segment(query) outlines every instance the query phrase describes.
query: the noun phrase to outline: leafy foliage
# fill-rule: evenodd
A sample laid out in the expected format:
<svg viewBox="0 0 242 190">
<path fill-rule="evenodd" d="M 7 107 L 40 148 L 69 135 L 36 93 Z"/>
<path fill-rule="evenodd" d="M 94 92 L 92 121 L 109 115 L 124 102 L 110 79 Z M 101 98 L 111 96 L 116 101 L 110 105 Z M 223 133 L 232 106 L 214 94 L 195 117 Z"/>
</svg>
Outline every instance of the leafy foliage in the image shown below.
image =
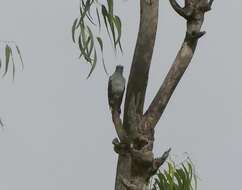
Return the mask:
<svg viewBox="0 0 242 190">
<path fill-rule="evenodd" d="M 196 190 L 197 188 L 197 177 L 194 171 L 195 171 L 192 163 L 190 159 L 188 157 L 186 160 L 177 166 L 174 162 L 170 161 L 167 164 L 167 169 L 162 170 L 158 171 L 158 172 L 153 179 L 153 183 L 151 183 L 152 187 L 151 190 Z"/>
<path fill-rule="evenodd" d="M 74 20 L 72 28 L 72 39 L 74 43 L 78 44 L 80 50 L 80 54 L 79 58 L 82 58 L 91 65 L 91 69 L 88 78 L 91 75 L 96 65 L 98 59 L 98 55 L 97 46 L 99 47 L 99 52 L 101 53 L 102 61 L 103 66 L 106 73 L 107 73 L 106 68 L 104 63 L 103 52 L 104 46 L 101 34 L 102 26 L 102 21 L 103 21 L 108 35 L 111 41 L 115 51 L 119 48 L 122 52 L 121 39 L 121 30 L 122 26 L 120 18 L 114 14 L 114 0 L 106 0 L 106 4 L 102 4 L 97 0 L 81 0 L 80 5 L 80 16 Z M 98 34 L 94 34 L 93 29 L 98 29 Z"/>
<path fill-rule="evenodd" d="M 0 57 L 0 71 L 3 70 L 2 78 L 3 77 L 9 72 L 10 67 L 10 63 L 12 63 L 12 76 L 14 80 L 15 74 L 15 69 L 16 67 L 14 59 L 14 54 L 17 54 L 19 59 L 21 63 L 22 69 L 23 67 L 23 61 L 21 53 L 19 48 L 18 45 L 13 42 L 9 42 L 1 41 L 0 42 L 1 47 L 0 45 L 1 50 Z M 1 125 L 1 121 L 0 123 Z"/>
</svg>

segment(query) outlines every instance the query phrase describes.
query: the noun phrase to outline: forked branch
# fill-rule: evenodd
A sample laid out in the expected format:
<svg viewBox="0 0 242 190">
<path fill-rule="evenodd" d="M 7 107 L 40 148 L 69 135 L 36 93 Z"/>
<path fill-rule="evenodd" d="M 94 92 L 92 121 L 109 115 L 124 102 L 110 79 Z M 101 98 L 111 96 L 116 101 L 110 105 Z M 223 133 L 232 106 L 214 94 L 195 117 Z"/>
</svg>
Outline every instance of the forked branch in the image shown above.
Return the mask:
<svg viewBox="0 0 242 190">
<path fill-rule="evenodd" d="M 159 0 L 152 0 L 152 4 L 148 4 L 145 0 L 140 0 L 140 22 L 138 35 L 134 54 L 130 72 L 125 101 L 124 116 L 124 125 L 125 129 L 129 130 L 132 126 L 131 120 L 133 116 L 130 116 L 129 111 L 133 105 L 132 105 L 134 100 L 135 104 L 135 110 L 137 117 L 142 116 L 143 114 L 143 109 L 145 97 L 145 94 L 148 82 L 148 77 L 150 65 L 152 57 L 153 51 L 156 35 L 158 20 L 158 16 Z"/>
<path fill-rule="evenodd" d="M 187 26 L 185 38 L 183 43 L 164 81 L 156 95 L 145 114 L 146 119 L 147 121 L 146 125 L 153 129 L 159 120 L 167 105 L 171 96 L 184 73 L 190 63 L 195 51 L 197 44 L 199 38 L 203 36 L 205 32 L 200 30 L 202 26 L 204 19 L 204 13 L 210 10 L 213 2 L 213 0 L 208 1 L 206 0 L 185 0 L 185 7 L 181 8 L 178 3 L 174 0 L 170 0 L 172 6 L 178 14 L 182 16 L 187 19 Z"/>
<path fill-rule="evenodd" d="M 189 19 L 190 16 L 191 18 L 191 16 L 193 12 L 193 11 L 192 7 L 186 7 L 182 8 L 177 2 L 176 0 L 169 0 L 172 7 L 179 15 L 187 19 Z"/>
</svg>

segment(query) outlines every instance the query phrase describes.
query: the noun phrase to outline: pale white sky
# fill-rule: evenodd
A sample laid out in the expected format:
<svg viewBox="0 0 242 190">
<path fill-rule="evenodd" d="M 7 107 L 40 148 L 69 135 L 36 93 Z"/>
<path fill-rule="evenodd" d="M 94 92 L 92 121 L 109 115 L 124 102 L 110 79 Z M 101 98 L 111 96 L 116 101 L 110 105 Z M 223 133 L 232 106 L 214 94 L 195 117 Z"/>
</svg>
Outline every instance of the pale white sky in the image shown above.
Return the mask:
<svg viewBox="0 0 242 190">
<path fill-rule="evenodd" d="M 117 156 L 112 150 L 111 140 L 116 136 L 111 121 L 107 101 L 107 78 L 100 64 L 89 80 L 84 79 L 88 73 L 89 67 L 78 59 L 78 50 L 71 41 L 71 26 L 79 10 L 79 1 L 40 0 L 0 0 L 0 40 L 15 40 L 21 48 L 25 65 L 24 72 L 17 72 L 14 85 L 9 77 L 0 80 L 1 97 L 0 102 L 0 114 L 8 128 L 0 132 L 0 190 L 42 190 L 113 189 Z M 213 11 L 207 14 L 203 29 L 207 31 L 207 35 L 200 40 L 195 56 L 174 94 L 156 130 L 155 154 L 160 154 L 169 147 L 173 149 L 172 154 L 182 156 L 184 152 L 188 152 L 195 163 L 200 177 L 199 189 L 214 190 L 238 189 L 240 187 L 242 151 L 241 147 L 242 141 L 242 105 L 241 101 L 242 91 L 241 58 L 242 28 L 239 20 L 242 16 L 242 4 L 241 0 L 225 1 L 216 0 Z M 175 14 L 167 1 L 160 1 L 160 19 L 154 56 L 151 69 L 146 105 L 152 100 L 172 62 L 184 36 L 185 21 Z M 112 72 L 116 64 L 123 64 L 125 68 L 125 74 L 127 79 L 138 28 L 138 1 L 120 1 L 116 2 L 119 9 L 120 17 L 124 20 L 123 45 L 125 52 L 124 56 L 115 57 L 111 49 L 107 48 L 105 58 L 109 72 Z"/>
</svg>

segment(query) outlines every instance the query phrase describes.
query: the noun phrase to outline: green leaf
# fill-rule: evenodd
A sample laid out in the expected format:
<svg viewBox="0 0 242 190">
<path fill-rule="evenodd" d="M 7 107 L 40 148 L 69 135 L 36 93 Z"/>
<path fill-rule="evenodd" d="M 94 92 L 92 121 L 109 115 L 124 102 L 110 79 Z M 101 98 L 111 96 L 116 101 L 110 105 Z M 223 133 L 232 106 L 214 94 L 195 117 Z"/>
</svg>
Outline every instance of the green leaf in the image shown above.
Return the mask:
<svg viewBox="0 0 242 190">
<path fill-rule="evenodd" d="M 194 169 L 191 160 L 188 159 L 180 165 L 176 166 L 174 162 L 168 162 L 168 169 L 166 169 L 157 173 L 154 179 L 153 188 L 153 189 L 157 188 L 160 190 L 193 190 L 193 184 L 196 190 L 197 186 L 197 178 L 194 174 Z"/>
<path fill-rule="evenodd" d="M 6 67 L 5 65 L 5 71 L 3 75 L 4 76 L 7 74 L 9 66 L 9 63 L 10 55 L 12 51 L 9 45 L 6 45 L 5 48 L 5 53 L 6 65 L 5 63 Z"/>
<path fill-rule="evenodd" d="M 89 45 L 91 42 L 91 37 L 89 35 L 85 43 L 84 44 L 84 49 L 88 49 Z"/>
<path fill-rule="evenodd" d="M 113 0 L 107 0 L 108 4 L 108 7 L 109 13 L 112 17 L 113 15 Z"/>
<path fill-rule="evenodd" d="M 10 56 L 11 54 L 11 58 L 13 65 L 13 70 L 12 75 L 14 81 L 15 75 L 15 65 L 13 55 L 11 52 Z"/>
<path fill-rule="evenodd" d="M 113 42 L 115 46 L 115 35 L 113 19 L 113 15 L 109 13 L 104 5 L 102 5 L 102 13 L 105 25 L 109 38 L 111 39 L 109 30 L 108 25 L 108 23 L 112 33 L 112 39 L 114 39 L 110 41 L 114 41 Z"/>
<path fill-rule="evenodd" d="M 190 175 L 185 165 L 184 164 L 183 162 L 182 166 L 185 173 L 186 181 L 187 187 L 190 187 L 191 183 L 190 185 L 191 180 Z"/>
<path fill-rule="evenodd" d="M 181 187 L 182 187 L 183 184 L 181 178 L 178 174 L 179 173 L 175 172 L 174 175 L 178 183 L 178 186 Z"/>
<path fill-rule="evenodd" d="M 79 37 L 79 45 L 81 52 L 84 56 L 85 60 L 86 58 L 88 53 L 88 49 L 89 48 L 85 47 L 86 41 L 86 28 L 84 22 L 81 22 L 80 25 L 80 33 L 81 33 Z M 81 48 L 80 44 L 81 45 L 83 44 L 82 48 Z"/>
<path fill-rule="evenodd" d="M 197 190 L 197 177 L 194 173 L 193 178 L 194 176 L 194 190 Z"/>
<path fill-rule="evenodd" d="M 96 12 L 98 20 L 99 32 L 100 34 L 101 28 L 101 24 L 99 12 L 97 8 L 96 7 Z"/>
<path fill-rule="evenodd" d="M 79 48 L 81 52 L 80 58 L 81 57 L 83 56 L 84 57 L 86 61 L 90 63 L 91 61 L 90 56 L 89 58 L 86 52 L 86 49 L 83 44 L 82 39 L 80 34 L 78 42 Z"/>
<path fill-rule="evenodd" d="M 21 54 L 20 49 L 17 44 L 16 46 L 15 44 L 17 51 L 17 52 L 21 61 L 22 65 L 22 68 L 24 68 L 23 60 Z"/>
<path fill-rule="evenodd" d="M 112 37 L 115 50 L 116 48 L 115 44 L 116 38 L 114 24 L 114 19 L 112 15 L 110 14 L 108 14 L 108 18 L 107 16 L 108 20 L 108 22 L 112 33 Z"/>
<path fill-rule="evenodd" d="M 108 27 L 107 21 L 108 17 L 108 13 L 106 8 L 103 4 L 102 6 L 102 13 L 105 25 L 108 35 L 110 38 L 110 33 Z"/>
<path fill-rule="evenodd" d="M 94 1 L 92 0 L 87 0 L 85 4 L 83 0 L 82 1 L 82 6 L 80 7 L 80 11 L 81 15 L 80 22 L 83 22 L 84 19 L 87 15 L 87 18 L 90 19 L 88 20 L 92 22 L 92 19 L 90 15 L 90 8 Z M 84 10 L 81 9 L 85 8 L 84 9 Z"/>
<path fill-rule="evenodd" d="M 83 15 L 83 20 L 85 17 L 86 16 L 88 20 L 89 20 L 91 24 L 96 25 L 93 20 L 91 13 L 91 8 L 90 10 L 92 3 L 93 5 L 94 0 L 90 1 L 87 1 L 85 6 L 86 10 L 84 10 L 84 14 L 86 15 Z"/>
<path fill-rule="evenodd" d="M 108 75 L 107 69 L 105 63 L 104 62 L 103 49 L 103 43 L 101 38 L 99 37 L 97 37 L 97 39 L 99 46 L 101 50 L 102 58 L 102 63 L 105 73 Z"/>
<path fill-rule="evenodd" d="M 174 167 L 172 163 L 168 163 L 168 170 L 169 176 L 168 174 L 167 178 L 169 182 L 169 189 L 172 190 L 173 190 L 174 184 Z"/>
<path fill-rule="evenodd" d="M 116 47 L 115 44 L 115 34 L 114 25 L 113 16 L 110 14 L 108 12 L 105 6 L 103 4 L 102 7 L 102 13 L 105 25 L 108 35 L 111 40 L 112 42 L 113 40 L 114 47 Z M 110 27 L 112 34 L 112 40 L 111 37 L 110 33 L 109 31 L 109 27 Z"/>
<path fill-rule="evenodd" d="M 91 29 L 90 30 L 89 26 L 85 26 L 84 23 L 81 23 L 80 28 L 81 26 L 81 35 L 79 37 L 79 42 L 78 42 L 81 53 L 80 57 L 84 56 L 84 58 L 88 63 L 92 64 L 92 60 L 93 61 L 91 57 L 94 47 L 94 38 Z M 86 31 L 87 29 L 87 33 L 86 35 Z"/>
<path fill-rule="evenodd" d="M 123 52 L 122 46 L 120 41 L 118 44 L 121 52 Z"/>
<path fill-rule="evenodd" d="M 94 58 L 91 69 L 87 77 L 87 80 L 89 78 L 93 71 L 96 65 L 97 61 L 97 54 L 95 49 L 94 52 Z"/>
<path fill-rule="evenodd" d="M 91 16 L 87 14 L 88 15 L 86 15 L 88 19 L 90 22 L 91 23 L 94 25 L 96 25 L 93 20 Z"/>
<path fill-rule="evenodd" d="M 121 34 L 121 30 L 122 26 L 120 18 L 117 16 L 115 16 L 114 19 L 114 23 L 116 27 L 118 34 L 117 40 L 115 42 L 115 47 L 119 42 L 120 44 Z"/>
<path fill-rule="evenodd" d="M 94 25 L 96 25 L 93 20 L 91 13 L 91 7 L 94 1 L 95 0 L 91 0 L 88 10 L 86 15 L 89 21 Z"/>
<path fill-rule="evenodd" d="M 73 24 L 72 29 L 72 39 L 75 44 L 75 34 L 76 26 L 78 19 L 79 18 L 76 18 Z"/>
<path fill-rule="evenodd" d="M 103 43 L 101 38 L 99 37 L 97 37 L 97 40 L 101 50 L 102 53 L 103 51 Z"/>
<path fill-rule="evenodd" d="M 87 26 L 88 31 L 90 39 L 90 43 L 91 41 L 89 49 L 87 49 L 88 53 L 88 56 L 90 56 L 93 50 L 94 46 L 94 39 L 91 29 Z"/>
</svg>

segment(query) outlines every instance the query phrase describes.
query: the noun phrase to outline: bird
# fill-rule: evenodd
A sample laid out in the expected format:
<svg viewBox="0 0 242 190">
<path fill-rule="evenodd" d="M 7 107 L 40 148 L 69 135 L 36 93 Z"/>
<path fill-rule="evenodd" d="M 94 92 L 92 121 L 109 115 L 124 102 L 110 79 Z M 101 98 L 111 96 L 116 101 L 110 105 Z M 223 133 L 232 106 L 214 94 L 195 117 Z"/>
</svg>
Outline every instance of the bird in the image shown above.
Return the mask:
<svg viewBox="0 0 242 190">
<path fill-rule="evenodd" d="M 109 77 L 108 86 L 108 102 L 112 113 L 116 111 L 120 114 L 121 112 L 121 105 L 125 89 L 125 79 L 123 76 L 123 66 L 121 65 L 117 65 L 114 73 Z"/>
</svg>

